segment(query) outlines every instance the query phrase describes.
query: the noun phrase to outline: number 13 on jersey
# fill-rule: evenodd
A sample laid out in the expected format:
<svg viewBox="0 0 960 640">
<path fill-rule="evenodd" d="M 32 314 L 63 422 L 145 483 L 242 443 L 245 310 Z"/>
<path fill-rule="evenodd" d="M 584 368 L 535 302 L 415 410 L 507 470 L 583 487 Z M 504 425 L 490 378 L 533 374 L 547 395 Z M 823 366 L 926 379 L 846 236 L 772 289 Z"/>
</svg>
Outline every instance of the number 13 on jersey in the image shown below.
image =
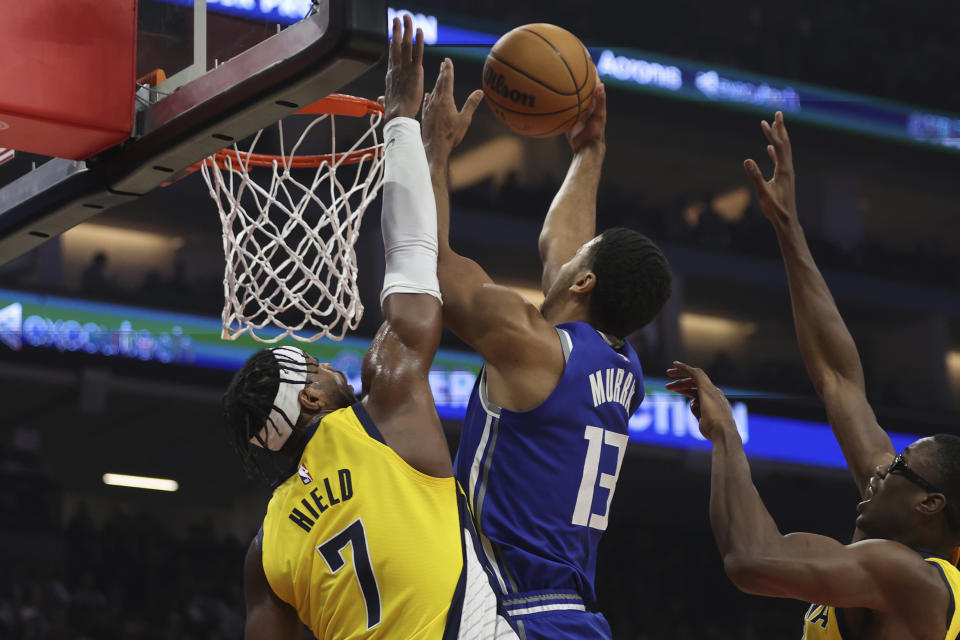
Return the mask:
<svg viewBox="0 0 960 640">
<path fill-rule="evenodd" d="M 588 444 L 583 471 L 575 507 L 572 518 L 572 524 L 602 530 L 607 529 L 609 509 L 614 493 L 628 441 L 628 435 L 593 426 L 586 426 L 584 437 Z M 616 447 L 617 451 L 615 474 L 599 473 L 599 465 L 604 445 Z M 602 514 L 592 512 L 596 484 L 608 491 L 605 508 Z"/>
</svg>

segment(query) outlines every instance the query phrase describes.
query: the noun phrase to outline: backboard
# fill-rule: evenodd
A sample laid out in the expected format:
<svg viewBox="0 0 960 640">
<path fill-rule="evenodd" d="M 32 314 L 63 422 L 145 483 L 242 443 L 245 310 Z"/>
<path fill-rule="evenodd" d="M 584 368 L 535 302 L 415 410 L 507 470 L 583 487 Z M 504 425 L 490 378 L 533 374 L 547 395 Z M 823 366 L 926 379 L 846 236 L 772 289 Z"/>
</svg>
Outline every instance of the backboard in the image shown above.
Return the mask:
<svg viewBox="0 0 960 640">
<path fill-rule="evenodd" d="M 136 69 L 139 80 L 133 129 L 128 140 L 84 160 L 51 159 L 0 189 L 0 265 L 99 213 L 141 197 L 193 163 L 331 93 L 365 72 L 382 57 L 387 39 L 386 0 L 138 0 Z"/>
</svg>

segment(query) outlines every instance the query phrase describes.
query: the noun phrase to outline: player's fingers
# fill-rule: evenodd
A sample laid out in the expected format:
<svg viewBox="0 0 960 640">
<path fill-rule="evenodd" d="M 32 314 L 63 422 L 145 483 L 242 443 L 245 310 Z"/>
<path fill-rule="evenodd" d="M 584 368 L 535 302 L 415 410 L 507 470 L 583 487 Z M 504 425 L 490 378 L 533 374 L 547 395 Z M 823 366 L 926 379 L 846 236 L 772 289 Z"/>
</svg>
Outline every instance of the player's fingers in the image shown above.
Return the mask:
<svg viewBox="0 0 960 640">
<path fill-rule="evenodd" d="M 475 90 L 467 99 L 460 114 L 469 121 L 471 121 L 474 114 L 479 105 L 482 101 L 484 97 L 484 94 L 482 90 Z"/>
<path fill-rule="evenodd" d="M 605 86 L 603 83 L 599 83 L 596 90 L 595 103 L 595 109 L 594 113 L 598 114 L 604 122 L 606 118 L 606 95 Z"/>
<path fill-rule="evenodd" d="M 424 49 L 424 42 L 422 28 L 417 28 L 415 36 L 415 39 L 413 51 L 413 61 L 415 65 L 420 65 L 422 64 Z"/>
<path fill-rule="evenodd" d="M 708 376 L 703 370 L 679 361 L 674 361 L 672 364 L 688 377 L 692 378 L 696 382 L 699 387 L 704 387 L 712 384 Z"/>
<path fill-rule="evenodd" d="M 751 159 L 744 160 L 744 169 L 746 174 L 753 184 L 756 192 L 758 196 L 762 196 L 766 195 L 767 189 L 767 185 L 762 173 L 755 161 Z"/>
<path fill-rule="evenodd" d="M 443 97 L 447 95 L 452 91 L 451 71 L 448 57 L 441 62 L 440 70 L 438 74 L 436 85 L 434 91 L 438 96 Z"/>
<path fill-rule="evenodd" d="M 389 53 L 391 60 L 396 58 L 400 51 L 402 34 L 401 27 L 401 20 L 396 16 L 393 20 L 392 29 L 392 36 L 389 49 Z"/>
<path fill-rule="evenodd" d="M 779 156 L 782 150 L 783 144 L 776 130 L 765 120 L 761 122 L 761 127 L 768 141 L 774 148 Z"/>
<path fill-rule="evenodd" d="M 444 66 L 446 71 L 446 75 L 445 82 L 447 86 L 444 88 L 448 90 L 450 95 L 452 96 L 454 84 L 454 64 L 450 58 L 445 58 L 444 62 Z"/>
<path fill-rule="evenodd" d="M 776 155 L 771 155 L 775 163 L 787 163 L 790 159 L 789 143 L 785 138 L 785 129 L 783 125 L 783 121 L 782 112 L 777 112 L 773 125 L 769 125 L 765 120 L 762 125 L 766 136 L 773 147 L 773 151 Z M 767 153 L 772 153 L 769 148 Z"/>
<path fill-rule="evenodd" d="M 767 139 L 769 143 L 773 144 L 775 141 L 774 133 L 770 125 L 766 120 L 761 120 L 761 129 Z"/>
<path fill-rule="evenodd" d="M 773 162 L 775 166 L 779 163 L 779 159 L 777 151 L 774 145 L 768 145 L 766 148 L 768 155 Z"/>
<path fill-rule="evenodd" d="M 699 388 L 697 387 L 695 382 L 689 379 L 685 379 L 681 381 L 673 381 L 664 386 L 669 391 L 691 398 L 695 398 L 699 397 Z"/>
<path fill-rule="evenodd" d="M 790 147 L 790 141 L 782 111 L 776 111 L 775 123 L 778 130 L 777 132 L 779 137 L 788 150 Z"/>
<path fill-rule="evenodd" d="M 412 54 L 413 26 L 412 19 L 409 14 L 403 14 L 403 30 L 400 53 L 404 62 L 410 61 Z"/>
<path fill-rule="evenodd" d="M 692 400 L 699 400 L 699 391 L 697 387 L 693 387 L 691 388 L 684 388 L 678 389 L 670 388 L 670 390 Z"/>
</svg>

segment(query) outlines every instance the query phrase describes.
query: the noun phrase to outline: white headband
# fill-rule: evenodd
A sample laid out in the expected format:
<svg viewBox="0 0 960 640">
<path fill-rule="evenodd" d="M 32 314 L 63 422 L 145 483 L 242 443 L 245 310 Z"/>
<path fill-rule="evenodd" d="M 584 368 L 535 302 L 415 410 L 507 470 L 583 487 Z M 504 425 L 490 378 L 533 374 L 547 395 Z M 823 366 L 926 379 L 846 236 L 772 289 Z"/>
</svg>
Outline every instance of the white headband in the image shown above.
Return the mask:
<svg viewBox="0 0 960 640">
<path fill-rule="evenodd" d="M 266 423 L 259 433 L 260 438 L 269 450 L 276 451 L 280 450 L 289 438 L 300 416 L 299 392 L 306 387 L 308 368 L 307 355 L 300 348 L 284 346 L 271 349 L 280 370 L 278 390 Z M 255 437 L 251 442 L 261 446 Z"/>
</svg>

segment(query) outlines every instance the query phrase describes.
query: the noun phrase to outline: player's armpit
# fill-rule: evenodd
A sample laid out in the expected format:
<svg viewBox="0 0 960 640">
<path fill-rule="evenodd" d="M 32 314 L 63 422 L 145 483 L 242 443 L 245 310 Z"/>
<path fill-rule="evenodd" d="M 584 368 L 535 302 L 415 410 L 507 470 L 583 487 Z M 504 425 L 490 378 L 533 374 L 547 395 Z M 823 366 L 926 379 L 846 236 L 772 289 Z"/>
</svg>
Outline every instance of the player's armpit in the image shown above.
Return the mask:
<svg viewBox="0 0 960 640">
<path fill-rule="evenodd" d="M 431 295 L 396 293 L 387 297 L 384 302 L 385 321 L 372 342 L 363 364 L 364 406 L 386 442 L 405 462 L 421 472 L 434 477 L 450 477 L 453 473 L 452 464 L 429 384 L 429 371 L 438 347 L 442 330 L 442 315 L 439 301 Z"/>
<path fill-rule="evenodd" d="M 536 308 L 515 291 L 495 284 L 482 268 L 474 261 L 451 252 L 446 254 L 442 252 L 438 268 L 441 290 L 444 300 L 443 311 L 444 323 L 461 339 L 477 352 L 490 364 L 497 367 L 522 365 L 526 361 L 537 362 L 543 361 L 547 352 L 554 347 L 560 360 L 555 364 L 562 370 L 562 357 L 555 331 Z"/>
<path fill-rule="evenodd" d="M 875 414 L 868 401 L 862 385 L 841 377 L 834 376 L 827 379 L 821 387 L 821 395 L 827 412 L 828 420 L 847 461 L 848 467 L 861 494 L 865 489 L 868 481 L 878 465 L 888 465 L 896 454 L 890 438 L 877 421 Z"/>
<path fill-rule="evenodd" d="M 936 568 L 923 560 L 918 553 L 899 543 L 887 540 L 870 540 L 844 545 L 831 538 L 814 534 L 798 533 L 785 536 L 761 549 L 730 553 L 724 559 L 724 567 L 729 577 L 741 590 L 751 594 L 795 599 L 842 608 L 862 608 L 891 612 L 930 611 L 931 603 L 943 601 L 945 607 L 948 594 Z"/>
<path fill-rule="evenodd" d="M 244 565 L 244 586 L 246 609 L 245 640 L 300 640 L 303 627 L 293 607 L 279 599 L 271 589 L 264 573 L 262 562 L 262 552 L 258 539 L 254 538 L 248 549 Z"/>
</svg>

